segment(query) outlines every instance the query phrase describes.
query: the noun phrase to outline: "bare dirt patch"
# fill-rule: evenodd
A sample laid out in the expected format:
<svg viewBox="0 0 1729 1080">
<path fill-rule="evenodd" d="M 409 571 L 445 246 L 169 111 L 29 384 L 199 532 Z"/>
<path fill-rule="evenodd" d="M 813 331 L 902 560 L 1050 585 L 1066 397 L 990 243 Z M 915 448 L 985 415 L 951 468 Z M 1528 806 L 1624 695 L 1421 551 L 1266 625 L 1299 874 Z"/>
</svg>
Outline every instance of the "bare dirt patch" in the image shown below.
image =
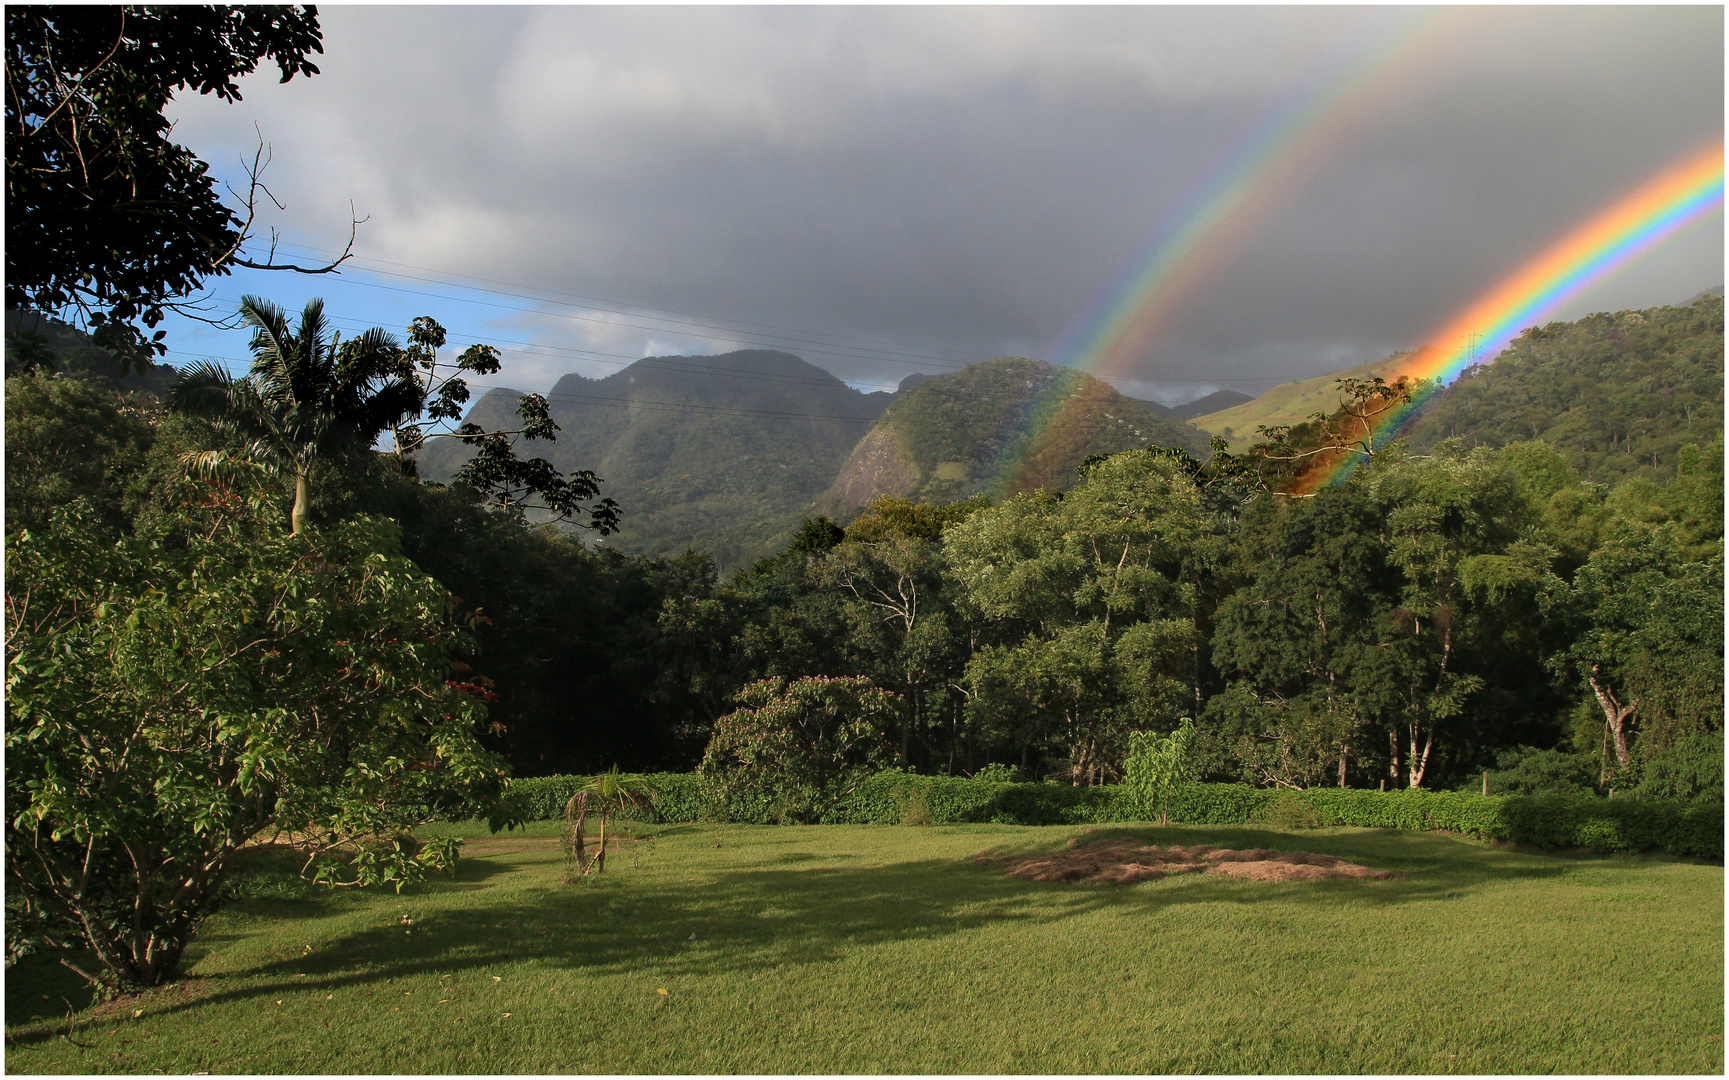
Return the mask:
<svg viewBox="0 0 1729 1080">
<path fill-rule="evenodd" d="M 1208 873 L 1261 882 L 1279 882 L 1341 878 L 1392 878 L 1392 872 L 1373 870 L 1334 856 L 1301 851 L 1282 852 L 1266 849 L 1232 850 L 1203 845 L 1166 847 L 1148 846 L 1126 839 L 1105 839 L 1081 846 L 1072 840 L 1069 848 L 1051 854 L 1024 858 L 1002 859 L 986 853 L 975 858 L 982 865 L 1003 861 L 1008 876 L 1037 881 L 1096 881 L 1120 884 L 1160 879 L 1175 874 Z"/>
</svg>

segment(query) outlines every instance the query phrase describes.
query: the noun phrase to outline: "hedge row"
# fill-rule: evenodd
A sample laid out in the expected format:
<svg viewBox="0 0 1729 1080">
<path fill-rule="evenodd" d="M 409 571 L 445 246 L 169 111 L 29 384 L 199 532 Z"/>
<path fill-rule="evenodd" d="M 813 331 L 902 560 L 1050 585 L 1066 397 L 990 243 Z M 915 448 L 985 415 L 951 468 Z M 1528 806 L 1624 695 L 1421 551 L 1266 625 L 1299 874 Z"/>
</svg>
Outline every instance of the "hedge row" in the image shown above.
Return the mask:
<svg viewBox="0 0 1729 1080">
<path fill-rule="evenodd" d="M 1170 821 L 1179 824 L 1241 825 L 1290 820 L 1319 826 L 1358 826 L 1455 832 L 1486 840 L 1510 840 L 1550 848 L 1580 847 L 1602 852 L 1656 851 L 1721 861 L 1723 854 L 1723 807 L 1565 796 L 1483 796 L 1461 792 L 1405 790 L 1391 792 L 1330 788 L 1285 792 L 1226 784 L 1190 784 L 1177 789 L 1170 807 Z M 867 778 L 822 817 L 825 824 L 978 823 L 1045 825 L 1144 821 L 1148 816 L 1123 786 L 1081 788 L 1046 784 L 1002 783 L 886 772 Z M 661 773 L 641 777 L 653 795 L 649 817 L 656 822 L 696 822 L 711 817 L 693 774 Z M 510 791 L 525 819 L 556 819 L 585 777 L 558 776 L 512 780 Z M 760 794 L 735 796 L 723 816 L 734 823 L 772 824 L 778 821 L 772 797 Z"/>
</svg>

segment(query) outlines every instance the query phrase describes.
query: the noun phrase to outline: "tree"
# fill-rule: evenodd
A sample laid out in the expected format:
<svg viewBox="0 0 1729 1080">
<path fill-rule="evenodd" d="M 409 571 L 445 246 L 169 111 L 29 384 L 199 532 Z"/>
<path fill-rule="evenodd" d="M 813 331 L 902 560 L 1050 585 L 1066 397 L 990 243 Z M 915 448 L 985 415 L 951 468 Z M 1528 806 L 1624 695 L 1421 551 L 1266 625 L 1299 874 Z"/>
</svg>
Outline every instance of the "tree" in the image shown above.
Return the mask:
<svg viewBox="0 0 1729 1080">
<path fill-rule="evenodd" d="M 623 774 L 616 766 L 591 778 L 568 800 L 564 810 L 565 821 L 570 828 L 569 849 L 577 871 L 585 877 L 591 871 L 604 872 L 606 851 L 606 827 L 614 816 L 648 804 L 650 797 L 649 789 L 641 779 Z M 599 818 L 598 850 L 591 860 L 586 856 L 585 835 L 586 821 L 591 814 Z"/>
<path fill-rule="evenodd" d="M 1263 425 L 1257 428 L 1260 440 L 1239 459 L 1232 459 L 1231 475 L 1240 482 L 1253 483 L 1264 491 L 1283 491 L 1308 495 L 1343 465 L 1371 461 L 1393 441 L 1383 436 L 1384 418 L 1435 392 L 1439 383 L 1400 377 L 1390 384 L 1380 375 L 1369 379 L 1343 378 L 1336 380 L 1340 404 L 1332 413 L 1316 413 L 1299 425 Z"/>
<path fill-rule="evenodd" d="M 540 458 L 522 460 L 515 452 L 515 439 L 555 441 L 559 426 L 551 419 L 549 403 L 543 395 L 529 393 L 518 398 L 519 429 L 488 432 L 474 423 L 457 424 L 470 394 L 463 374 L 490 375 L 501 369 L 498 349 L 481 343 L 471 346 L 448 365 L 437 356 L 447 339 L 445 329 L 430 317 L 417 317 L 408 329 L 409 345 L 400 355 L 399 377 L 419 387 L 420 404 L 390 425 L 394 445 L 393 460 L 405 473 L 416 475 L 415 455 L 430 438 L 453 438 L 476 448 L 476 453 L 457 472 L 456 479 L 482 493 L 495 508 L 514 515 L 532 509 L 546 513 L 548 521 L 568 523 L 606 535 L 618 529 L 620 511 L 612 498 L 596 500 L 602 480 L 591 470 L 575 470 L 565 477 L 549 462 Z M 586 511 L 587 522 L 576 519 Z"/>
<path fill-rule="evenodd" d="M 857 638 L 884 637 L 879 664 L 883 682 L 898 682 L 903 708 L 897 756 L 900 766 L 908 766 L 914 729 L 920 726 L 935 700 L 942 698 L 962 663 L 942 587 L 945 579 L 940 540 L 943 530 L 986 505 L 981 497 L 954 504 L 920 504 L 884 496 L 872 501 L 816 566 L 816 579 L 823 584 L 844 591 L 860 630 Z M 951 725 L 950 768 L 957 742 Z M 820 532 L 821 522 L 808 524 L 807 529 Z"/>
<path fill-rule="evenodd" d="M 1431 775 L 1438 754 L 1482 757 L 1484 745 L 1528 738 L 1555 716 L 1556 696 L 1543 674 L 1535 596 L 1548 580 L 1554 551 L 1543 539 L 1542 522 L 1528 488 L 1489 451 L 1464 453 L 1455 445 L 1421 459 L 1384 453 L 1346 484 L 1298 501 L 1270 495 L 1254 504 L 1242 523 L 1252 579 L 1220 609 L 1214 659 L 1232 678 L 1232 690 L 1209 701 L 1207 719 L 1235 740 L 1236 757 L 1259 782 L 1301 787 L 1320 781 L 1326 760 L 1337 765 L 1340 785 L 1346 782 L 1347 759 L 1383 763 L 1388 782 L 1417 788 Z M 1368 745 L 1376 728 L 1385 750 Z"/>
<path fill-rule="evenodd" d="M 465 645 L 448 593 L 399 554 L 393 525 L 361 518 L 292 538 L 260 516 L 267 494 L 243 478 L 234 486 L 184 480 L 189 539 L 181 545 L 150 534 L 103 540 L 78 501 L 58 513 L 45 530 L 8 533 L 6 592 L 6 862 L 12 895 L 21 897 L 24 928 L 61 953 L 63 963 L 102 987 L 151 986 L 173 977 L 186 946 L 217 899 L 235 851 L 259 835 L 285 835 L 303 846 L 310 873 L 334 885 L 402 884 L 454 865 L 455 843 L 413 841 L 408 830 L 438 817 L 481 816 L 503 826 L 503 761 L 481 750 L 476 736 L 485 708 L 450 679 L 452 651 Z M 101 968 L 91 970 L 77 957 L 87 948 Z"/>
<path fill-rule="evenodd" d="M 1633 770 L 1634 726 L 1637 722 L 1654 752 L 1685 738 L 1722 729 L 1723 577 L 1721 558 L 1684 563 L 1671 525 L 1651 526 L 1622 521 L 1613 526 L 1608 540 L 1575 575 L 1571 583 L 1556 582 L 1544 597 L 1551 615 L 1567 630 L 1569 644 L 1552 658 L 1556 671 L 1582 683 L 1602 712 L 1603 782 Z"/>
<path fill-rule="evenodd" d="M 125 523 L 125 502 L 131 473 L 155 437 L 151 424 L 134 409 L 127 408 L 118 396 L 78 379 L 51 378 L 40 372 L 7 380 L 5 425 L 6 515 L 8 527 L 44 528 L 54 510 L 83 495 L 106 530 L 116 530 Z"/>
<path fill-rule="evenodd" d="M 740 708 L 718 720 L 698 773 L 724 802 L 737 793 L 757 793 L 770 799 L 781 818 L 812 824 L 854 789 L 860 781 L 890 761 L 886 732 L 899 710 L 896 695 L 878 688 L 865 678 L 804 677 L 795 680 L 769 679 L 748 685 L 735 696 Z"/>
<path fill-rule="evenodd" d="M 1196 731 L 1192 720 L 1185 717 L 1175 732 L 1162 736 L 1147 732 L 1134 733 L 1130 740 L 1130 751 L 1125 763 L 1125 782 L 1148 817 L 1156 816 L 1160 826 L 1168 823 L 1170 797 L 1177 784 L 1192 780 L 1195 774 L 1194 757 Z"/>
<path fill-rule="evenodd" d="M 1200 493 L 1182 465 L 1163 453 L 1134 449 L 1083 466 L 1084 483 L 1059 497 L 1042 491 L 1019 496 L 977 513 L 944 533 L 947 559 L 988 636 L 968 665 L 969 712 L 1006 735 L 1059 742 L 1073 783 L 1097 783 L 1115 772 L 1129 730 L 1170 725 L 1191 705 L 1195 636 L 1193 583 L 1188 564 L 1204 526 Z M 1023 764 L 1034 747 L 1022 742 Z"/>
<path fill-rule="evenodd" d="M 263 188 L 258 179 L 261 158 L 256 156 L 240 214 L 224 205 L 204 162 L 170 140 L 171 125 L 161 112 L 176 92 L 189 89 L 233 102 L 242 98 L 236 80 L 266 59 L 276 62 L 283 82 L 319 71 L 308 57 L 323 50 L 316 10 L 310 7 L 142 6 L 16 6 L 6 9 L 7 305 L 56 312 L 71 308 L 75 318 L 96 329 L 99 345 L 120 350 L 138 363 L 163 350 L 161 330 L 147 343 L 133 321 L 152 327 L 208 276 L 227 274 L 233 265 L 323 273 L 337 266 L 302 267 L 244 255 Z"/>
<path fill-rule="evenodd" d="M 244 324 L 254 328 L 250 376 L 237 380 L 211 361 L 194 364 L 168 392 L 171 407 L 207 417 L 251 440 L 250 461 L 293 477 L 292 534 L 302 533 L 309 520 L 312 470 L 337 451 L 368 448 L 378 435 L 420 409 L 421 387 L 400 372 L 399 349 L 386 332 L 375 328 L 345 343 L 329 337 L 321 299 L 307 302 L 295 331 L 281 308 L 249 295 L 239 305 Z M 196 460 L 206 471 L 229 463 L 218 451 Z"/>
</svg>

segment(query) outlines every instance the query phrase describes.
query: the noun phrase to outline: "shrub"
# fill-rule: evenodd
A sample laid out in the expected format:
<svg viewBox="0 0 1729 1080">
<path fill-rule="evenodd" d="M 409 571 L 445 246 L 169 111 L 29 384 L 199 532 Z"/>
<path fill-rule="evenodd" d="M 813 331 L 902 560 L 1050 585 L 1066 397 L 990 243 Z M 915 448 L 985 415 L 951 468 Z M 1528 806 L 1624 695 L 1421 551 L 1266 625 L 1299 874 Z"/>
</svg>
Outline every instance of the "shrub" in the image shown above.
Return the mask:
<svg viewBox="0 0 1729 1080">
<path fill-rule="evenodd" d="M 1310 803 L 1295 795 L 1287 794 L 1274 799 L 1262 812 L 1261 820 L 1274 827 L 1286 829 L 1311 829 L 1320 827 L 1322 823 L 1320 814 Z"/>
<path fill-rule="evenodd" d="M 1184 718 L 1177 730 L 1164 737 L 1150 732 L 1137 732 L 1130 736 L 1130 751 L 1125 763 L 1126 785 L 1133 793 L 1136 803 L 1144 816 L 1157 818 L 1161 825 L 1166 824 L 1169 817 L 1171 793 L 1178 785 L 1192 779 L 1194 772 L 1194 750 L 1196 732 L 1192 719 Z"/>
<path fill-rule="evenodd" d="M 698 773 L 717 798 L 730 801 L 733 794 L 766 796 L 773 801 L 777 818 L 806 823 L 820 819 L 874 769 L 886 763 L 889 752 L 884 732 L 899 713 L 900 699 L 864 678 L 807 677 L 789 681 L 777 678 L 758 681 L 739 691 L 734 698 L 742 707 L 718 720 Z"/>
<path fill-rule="evenodd" d="M 1526 746 L 1500 752 L 1497 756 L 1495 769 L 1488 773 L 1488 787 L 1490 795 L 1557 795 L 1586 796 L 1597 795 L 1597 766 L 1591 758 L 1550 749 L 1538 749 Z M 1469 781 L 1462 790 L 1480 791 L 1480 780 Z"/>
<path fill-rule="evenodd" d="M 1724 733 L 1720 731 L 1700 732 L 1682 737 L 1666 747 L 1653 751 L 1642 745 L 1638 754 L 1639 782 L 1626 795 L 1638 799 L 1674 799 L 1682 802 L 1721 805 L 1724 801 Z"/>
<path fill-rule="evenodd" d="M 932 813 L 929 805 L 927 785 L 913 784 L 896 788 L 894 797 L 900 816 L 900 824 L 904 826 L 928 826 L 932 824 Z"/>
<path fill-rule="evenodd" d="M 1169 821 L 1187 825 L 1265 824 L 1287 828 L 1343 826 L 1448 831 L 1481 840 L 1510 840 L 1551 849 L 1581 847 L 1604 852 L 1660 851 L 1693 858 L 1722 859 L 1722 805 L 1684 805 L 1676 802 L 1553 795 L 1484 797 L 1474 793 L 1421 790 L 1379 791 L 1330 788 L 1278 791 L 1231 784 L 1191 783 L 1174 787 L 1169 800 Z M 826 824 L 912 824 L 928 815 L 928 824 L 992 823 L 1032 825 L 1078 825 L 1147 820 L 1137 796 L 1125 786 L 1107 785 L 1085 788 L 1033 783 L 998 783 L 971 778 L 927 777 L 890 770 L 866 777 L 819 818 Z M 642 778 L 652 793 L 651 820 L 669 823 L 717 820 L 693 774 L 652 774 Z M 524 798 L 523 806 L 543 808 L 527 817 L 556 818 L 563 809 L 557 795 L 576 789 L 582 778 L 551 777 L 512 782 L 512 796 Z M 766 792 L 733 791 L 720 809 L 721 820 L 761 824 L 777 822 L 777 802 Z"/>
</svg>

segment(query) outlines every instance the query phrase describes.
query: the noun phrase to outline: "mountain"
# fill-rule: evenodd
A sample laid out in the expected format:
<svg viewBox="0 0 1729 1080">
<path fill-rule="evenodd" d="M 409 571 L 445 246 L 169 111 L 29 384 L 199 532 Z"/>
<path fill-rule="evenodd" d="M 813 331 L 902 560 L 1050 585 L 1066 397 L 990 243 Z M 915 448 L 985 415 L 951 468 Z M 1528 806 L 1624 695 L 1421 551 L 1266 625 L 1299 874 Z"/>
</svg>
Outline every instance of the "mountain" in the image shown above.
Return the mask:
<svg viewBox="0 0 1729 1080">
<path fill-rule="evenodd" d="M 55 370 L 79 377 L 112 390 L 159 395 L 178 375 L 177 370 L 169 365 L 150 363 L 141 374 L 135 369 L 122 378 L 119 374 L 119 365 L 110 352 L 97 346 L 87 333 L 56 318 L 31 310 L 6 309 L 5 314 L 5 330 L 8 335 L 17 332 L 38 334 L 45 339 L 54 358 Z"/>
<path fill-rule="evenodd" d="M 843 521 L 876 496 L 887 495 L 929 502 L 948 501 L 984 492 L 996 498 L 1039 487 L 1060 491 L 1076 482 L 1075 468 L 1089 455 L 1151 445 L 1179 446 L 1200 457 L 1207 452 L 1205 436 L 1187 424 L 1165 418 L 1086 373 L 1024 358 L 1000 358 L 922 382 L 898 397 L 858 444 L 818 506 Z M 1040 426 L 1034 413 L 1049 415 L 1053 409 L 1060 421 Z"/>
<path fill-rule="evenodd" d="M 822 369 L 784 352 L 748 350 L 716 356 L 649 357 L 599 381 L 567 374 L 548 395 L 552 417 L 561 427 L 556 443 L 520 443 L 518 451 L 546 458 L 563 471 L 591 468 L 604 480 L 603 491 L 623 507 L 623 531 L 604 543 L 647 554 L 679 554 L 689 547 L 711 552 L 723 568 L 741 565 L 775 551 L 831 482 L 860 437 L 897 394 L 862 394 Z M 494 389 L 476 402 L 467 419 L 491 430 L 512 427 L 518 391 Z M 455 440 L 437 440 L 419 457 L 423 477 L 447 481 L 471 453 Z"/>
<path fill-rule="evenodd" d="M 1219 390 L 1197 400 L 1165 409 L 1166 414 L 1181 420 L 1189 420 L 1216 412 L 1225 410 L 1255 400 L 1251 395 L 1234 390 Z"/>
<path fill-rule="evenodd" d="M 1233 452 L 1239 452 L 1258 440 L 1255 434 L 1257 427 L 1297 424 L 1307 420 L 1317 412 L 1331 413 L 1340 405 L 1335 380 L 1342 378 L 1368 378 L 1379 375 L 1391 381 L 1404 370 L 1406 363 L 1415 353 L 1397 353 L 1379 362 L 1362 365 L 1319 377 L 1279 385 L 1257 397 L 1229 407 L 1193 417 L 1192 423 L 1197 427 L 1226 439 Z"/>
<path fill-rule="evenodd" d="M 1686 306 L 1592 314 L 1572 323 L 1553 323 L 1523 332 L 1491 363 L 1467 369 L 1421 412 L 1406 433 L 1415 451 L 1424 452 L 1446 437 L 1492 446 L 1539 438 L 1557 448 L 1583 478 L 1608 485 L 1636 475 L 1662 480 L 1673 476 L 1680 447 L 1690 443 L 1705 446 L 1722 434 L 1724 417 L 1724 298 L 1708 290 Z"/>
<path fill-rule="evenodd" d="M 1724 300 L 1720 289 L 1703 291 L 1686 305 L 1590 315 L 1573 323 L 1556 322 L 1524 331 L 1493 362 L 1470 367 L 1425 406 L 1404 432 L 1414 450 L 1424 453 L 1448 437 L 1491 447 L 1536 438 L 1555 446 L 1583 478 L 1608 485 L 1630 476 L 1671 477 L 1682 445 L 1706 445 L 1722 434 L 1724 410 Z M 1399 353 L 1383 361 L 1277 387 L 1249 402 L 1197 417 L 1194 425 L 1225 437 L 1237 452 L 1252 443 L 1256 425 L 1294 424 L 1338 407 L 1337 378 L 1381 376 L 1391 380 L 1407 369 L 1413 353 Z"/>
</svg>

